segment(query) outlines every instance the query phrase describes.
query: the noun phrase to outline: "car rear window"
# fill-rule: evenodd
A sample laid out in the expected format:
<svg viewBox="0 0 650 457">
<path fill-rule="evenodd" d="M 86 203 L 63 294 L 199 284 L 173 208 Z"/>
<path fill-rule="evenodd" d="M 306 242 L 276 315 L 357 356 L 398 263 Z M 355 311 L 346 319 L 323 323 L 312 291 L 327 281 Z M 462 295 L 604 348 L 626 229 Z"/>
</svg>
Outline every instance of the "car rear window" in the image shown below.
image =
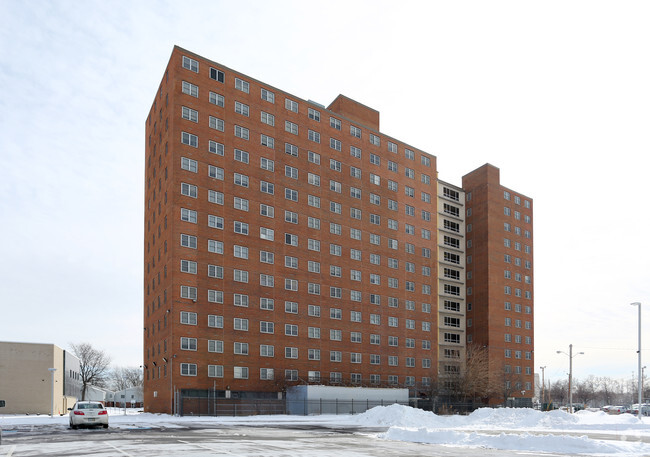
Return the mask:
<svg viewBox="0 0 650 457">
<path fill-rule="evenodd" d="M 103 409 L 103 405 L 100 403 L 80 403 L 77 409 Z"/>
</svg>

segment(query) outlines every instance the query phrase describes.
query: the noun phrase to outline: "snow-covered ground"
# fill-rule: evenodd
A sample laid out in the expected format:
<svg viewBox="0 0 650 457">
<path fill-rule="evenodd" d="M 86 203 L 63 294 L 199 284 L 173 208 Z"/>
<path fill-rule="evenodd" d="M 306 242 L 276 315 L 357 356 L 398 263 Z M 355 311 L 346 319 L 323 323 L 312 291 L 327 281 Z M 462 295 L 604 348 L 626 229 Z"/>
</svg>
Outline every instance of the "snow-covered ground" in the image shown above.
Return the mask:
<svg viewBox="0 0 650 457">
<path fill-rule="evenodd" d="M 267 426 L 280 428 L 294 424 L 303 425 L 320 425 L 326 427 L 350 427 L 381 440 L 403 441 L 435 444 L 453 447 L 483 448 L 542 453 L 565 454 L 635 456 L 650 456 L 650 417 L 640 420 L 629 414 L 611 415 L 601 412 L 582 411 L 572 415 L 562 411 L 541 412 L 529 409 L 480 409 L 467 416 L 438 416 L 432 413 L 399 405 L 376 407 L 362 414 L 351 416 L 335 415 L 311 416 L 287 416 L 211 417 L 177 417 L 129 411 L 127 415 L 117 409 L 111 410 L 110 423 L 111 428 L 174 428 L 200 423 L 210 424 Z M 5 415 L 0 417 L 0 427 L 5 430 L 15 429 L 25 425 L 68 424 L 67 415 L 62 417 Z M 377 433 L 378 428 L 385 431 Z"/>
</svg>

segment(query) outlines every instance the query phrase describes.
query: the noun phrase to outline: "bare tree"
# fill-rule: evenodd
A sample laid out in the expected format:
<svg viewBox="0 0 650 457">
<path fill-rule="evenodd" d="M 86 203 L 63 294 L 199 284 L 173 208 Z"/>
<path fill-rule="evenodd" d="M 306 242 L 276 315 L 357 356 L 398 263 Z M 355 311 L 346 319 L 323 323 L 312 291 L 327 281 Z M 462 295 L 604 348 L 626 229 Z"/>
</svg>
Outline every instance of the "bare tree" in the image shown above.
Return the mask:
<svg viewBox="0 0 650 457">
<path fill-rule="evenodd" d="M 597 384 L 596 379 L 593 375 L 589 375 L 586 380 L 576 382 L 575 396 L 579 401 L 581 403 L 585 405 L 589 404 L 595 399 L 596 393 L 596 386 Z"/>
<path fill-rule="evenodd" d="M 86 399 L 87 389 L 89 385 L 94 385 L 102 387 L 106 384 L 110 361 L 110 357 L 103 351 L 95 348 L 89 343 L 72 344 L 71 342 L 70 346 L 74 355 L 80 360 L 80 373 L 82 384 L 82 401 Z"/>
<path fill-rule="evenodd" d="M 568 403 L 568 380 L 564 379 L 556 381 L 551 385 L 550 391 L 550 395 L 553 403 L 559 404 L 563 404 Z"/>
<path fill-rule="evenodd" d="M 136 367 L 126 367 L 116 366 L 110 372 L 109 377 L 109 381 L 112 388 L 117 391 L 126 389 L 128 388 L 141 386 L 143 383 L 142 371 Z"/>
</svg>

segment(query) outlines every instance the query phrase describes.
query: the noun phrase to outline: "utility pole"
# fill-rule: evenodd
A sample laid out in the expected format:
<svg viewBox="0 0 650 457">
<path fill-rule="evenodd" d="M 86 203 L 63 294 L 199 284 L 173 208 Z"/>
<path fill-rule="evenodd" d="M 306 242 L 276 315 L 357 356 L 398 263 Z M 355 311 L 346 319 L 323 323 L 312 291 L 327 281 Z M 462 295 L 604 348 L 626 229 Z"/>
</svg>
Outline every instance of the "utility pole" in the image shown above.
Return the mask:
<svg viewBox="0 0 650 457">
<path fill-rule="evenodd" d="M 543 366 L 539 368 L 542 370 L 542 393 L 541 398 L 542 410 L 544 410 L 545 388 L 544 375 L 544 371 L 546 367 L 547 366 Z"/>
</svg>

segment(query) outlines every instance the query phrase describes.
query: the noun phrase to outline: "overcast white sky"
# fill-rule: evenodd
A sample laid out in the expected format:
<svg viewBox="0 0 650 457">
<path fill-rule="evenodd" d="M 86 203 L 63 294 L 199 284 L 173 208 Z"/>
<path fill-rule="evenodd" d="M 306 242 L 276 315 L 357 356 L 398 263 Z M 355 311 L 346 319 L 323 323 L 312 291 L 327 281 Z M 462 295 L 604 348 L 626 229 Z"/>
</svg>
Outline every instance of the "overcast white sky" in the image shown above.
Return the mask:
<svg viewBox="0 0 650 457">
<path fill-rule="evenodd" d="M 645 347 L 650 347 L 650 229 L 648 177 L 650 143 L 650 3 L 643 1 L 462 1 L 455 2 L 377 1 L 43 1 L 1 0 L 0 9 L 0 235 L 0 340 L 54 343 L 66 349 L 71 342 L 88 341 L 107 351 L 118 365 L 141 365 L 142 349 L 144 122 L 174 43 L 302 98 L 329 104 L 340 92 L 381 112 L 381 131 L 437 156 L 440 178 L 459 185 L 462 175 L 488 162 L 501 169 L 501 183 L 535 199 L 535 366 L 547 366 L 546 377 L 554 380 L 567 375 L 569 358 L 554 351 L 574 349 L 587 353 L 574 359 L 574 376 L 605 375 L 630 379 L 636 368 L 637 310 L 628 303 L 641 300 L 645 307 Z"/>
</svg>

